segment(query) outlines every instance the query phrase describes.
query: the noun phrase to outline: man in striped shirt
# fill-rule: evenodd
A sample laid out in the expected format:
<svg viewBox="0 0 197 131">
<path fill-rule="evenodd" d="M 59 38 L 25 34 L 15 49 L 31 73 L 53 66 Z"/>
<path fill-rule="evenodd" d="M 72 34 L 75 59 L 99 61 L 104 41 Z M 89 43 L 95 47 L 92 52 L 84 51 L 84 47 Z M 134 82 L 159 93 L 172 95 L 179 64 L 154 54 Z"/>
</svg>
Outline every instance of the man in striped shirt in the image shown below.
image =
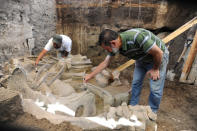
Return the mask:
<svg viewBox="0 0 197 131">
<path fill-rule="evenodd" d="M 103 48 L 109 52 L 109 53 L 103 62 L 101 62 L 93 72 L 87 75 L 84 80 L 86 82 L 100 72 L 109 65 L 111 57 L 118 53 L 118 52 L 123 55 L 128 57 L 128 58 L 136 60 L 135 67 L 132 84 L 132 94 L 130 104 L 132 107 L 138 104 L 144 78 L 146 74 L 150 77 L 150 88 L 149 103 L 150 107 L 148 110 L 148 115 L 151 120 L 156 120 L 157 116 L 157 111 L 158 111 L 163 92 L 164 84 L 165 80 L 166 70 L 168 62 L 169 53 L 163 42 L 156 36 L 151 32 L 147 30 L 140 28 L 133 28 L 135 29 L 128 30 L 119 34 L 112 30 L 106 29 L 100 33 L 98 44 Z"/>
</svg>

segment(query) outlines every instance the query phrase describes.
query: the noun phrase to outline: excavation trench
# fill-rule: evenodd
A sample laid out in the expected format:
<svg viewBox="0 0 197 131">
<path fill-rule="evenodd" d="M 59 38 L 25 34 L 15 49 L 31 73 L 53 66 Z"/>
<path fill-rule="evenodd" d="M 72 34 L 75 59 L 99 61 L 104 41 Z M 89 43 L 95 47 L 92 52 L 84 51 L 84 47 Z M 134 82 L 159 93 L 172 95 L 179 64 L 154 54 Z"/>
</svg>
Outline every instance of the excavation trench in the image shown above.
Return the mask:
<svg viewBox="0 0 197 131">
<path fill-rule="evenodd" d="M 148 106 L 137 106 L 133 107 L 127 105 L 129 98 L 129 90 L 130 90 L 128 82 L 117 82 L 119 83 L 109 81 L 111 70 L 109 69 L 105 70 L 99 74 L 89 83 L 83 83 L 83 78 L 87 72 L 93 70 L 91 61 L 86 56 L 76 55 L 72 55 L 71 57 L 64 59 L 58 59 L 48 56 L 42 60 L 36 70 L 34 66 L 34 57 L 25 57 L 12 59 L 9 65 L 9 69 L 10 74 L 5 83 L 8 88 L 0 91 L 8 90 L 17 92 L 20 97 L 22 109 L 19 111 L 25 112 L 34 116 L 38 119 L 46 119 L 53 124 L 60 124 L 63 122 L 69 122 L 73 125 L 82 129 L 107 129 L 105 130 L 114 129 L 123 129 L 126 127 L 130 130 L 151 128 L 156 130 L 156 123 L 149 120 L 148 113 Z"/>
</svg>

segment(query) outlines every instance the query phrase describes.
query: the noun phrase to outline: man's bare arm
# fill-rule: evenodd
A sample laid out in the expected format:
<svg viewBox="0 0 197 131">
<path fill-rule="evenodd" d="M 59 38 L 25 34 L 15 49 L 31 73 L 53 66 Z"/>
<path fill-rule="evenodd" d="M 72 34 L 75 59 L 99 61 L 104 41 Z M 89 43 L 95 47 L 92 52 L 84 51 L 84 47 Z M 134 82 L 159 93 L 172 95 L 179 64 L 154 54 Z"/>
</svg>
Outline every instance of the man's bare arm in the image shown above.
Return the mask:
<svg viewBox="0 0 197 131">
<path fill-rule="evenodd" d="M 42 58 L 47 52 L 47 50 L 43 49 L 37 58 L 35 64 L 36 67 L 39 62 L 41 58 L 42 60 Z"/>
<path fill-rule="evenodd" d="M 154 64 L 153 69 L 159 69 L 160 66 L 162 61 L 163 51 L 156 45 L 155 45 L 147 52 L 153 56 Z"/>
<path fill-rule="evenodd" d="M 103 62 L 102 62 L 98 65 L 94 71 L 89 74 L 85 76 L 84 81 L 86 82 L 91 79 L 97 74 L 107 67 L 108 66 L 110 62 L 111 56 L 108 55 Z"/>
<path fill-rule="evenodd" d="M 160 79 L 159 71 L 159 67 L 160 67 L 162 61 L 163 51 L 156 45 L 154 45 L 148 52 L 148 54 L 152 55 L 153 57 L 154 64 L 152 69 L 147 72 L 147 73 L 150 77 L 151 79 L 156 80 Z"/>
</svg>

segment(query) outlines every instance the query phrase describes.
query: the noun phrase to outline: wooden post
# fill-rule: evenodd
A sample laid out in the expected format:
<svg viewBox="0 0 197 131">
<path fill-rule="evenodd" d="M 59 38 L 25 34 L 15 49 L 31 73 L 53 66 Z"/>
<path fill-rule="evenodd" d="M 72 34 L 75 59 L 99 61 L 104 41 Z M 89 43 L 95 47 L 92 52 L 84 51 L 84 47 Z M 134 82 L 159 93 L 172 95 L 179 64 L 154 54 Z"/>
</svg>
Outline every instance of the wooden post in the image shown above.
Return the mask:
<svg viewBox="0 0 197 131">
<path fill-rule="evenodd" d="M 197 31 L 196 31 L 193 42 L 192 43 L 191 49 L 190 50 L 186 61 L 184 65 L 180 79 L 180 82 L 186 82 L 186 80 L 188 76 L 192 66 L 193 62 L 195 59 L 195 58 L 197 51 Z"/>
</svg>

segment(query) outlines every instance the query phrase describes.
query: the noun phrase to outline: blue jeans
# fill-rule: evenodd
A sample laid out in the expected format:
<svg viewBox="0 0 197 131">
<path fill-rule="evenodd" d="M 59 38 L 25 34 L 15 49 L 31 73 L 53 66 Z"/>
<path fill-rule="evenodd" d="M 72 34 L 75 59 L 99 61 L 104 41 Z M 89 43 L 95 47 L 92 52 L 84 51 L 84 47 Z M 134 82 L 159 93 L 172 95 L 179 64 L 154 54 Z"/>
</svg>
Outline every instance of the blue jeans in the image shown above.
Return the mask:
<svg viewBox="0 0 197 131">
<path fill-rule="evenodd" d="M 167 49 L 165 49 L 165 51 L 163 54 L 162 62 L 160 66 L 160 79 L 155 81 L 154 82 L 151 78 L 150 81 L 150 91 L 149 100 L 149 104 L 152 110 L 152 111 L 156 113 L 159 108 L 160 103 L 163 93 L 164 84 L 166 75 L 166 70 L 168 62 L 169 57 L 169 53 Z M 135 66 L 133 78 L 132 85 L 132 93 L 131 98 L 130 105 L 137 105 L 139 101 L 139 98 L 141 91 L 144 78 L 148 70 L 152 69 L 153 67 L 153 63 L 146 63 L 142 61 L 136 61 Z"/>
</svg>

